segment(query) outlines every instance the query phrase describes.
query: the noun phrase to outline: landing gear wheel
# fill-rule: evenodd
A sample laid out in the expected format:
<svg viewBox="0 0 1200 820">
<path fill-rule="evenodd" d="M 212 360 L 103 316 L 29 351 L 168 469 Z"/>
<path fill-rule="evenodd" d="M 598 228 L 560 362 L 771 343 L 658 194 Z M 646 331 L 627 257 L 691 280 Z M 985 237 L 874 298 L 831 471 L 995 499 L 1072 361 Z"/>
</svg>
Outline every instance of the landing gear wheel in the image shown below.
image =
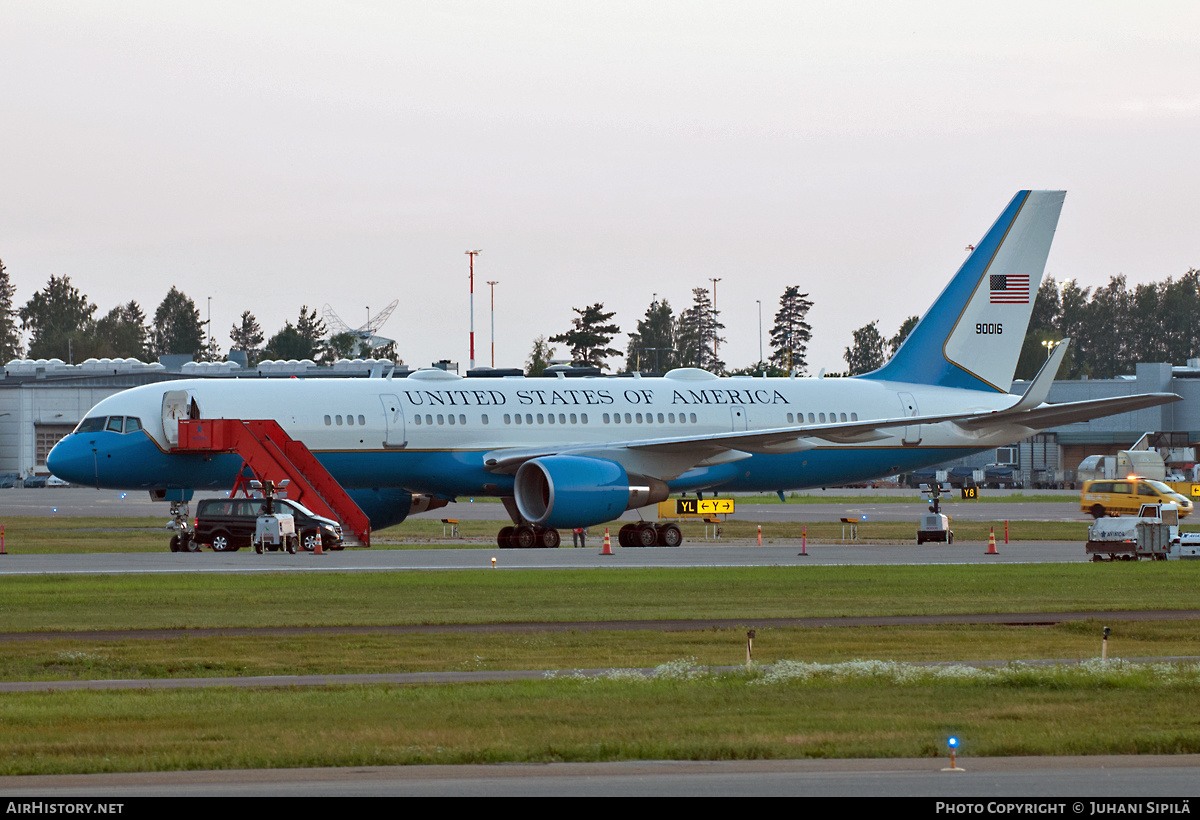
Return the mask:
<svg viewBox="0 0 1200 820">
<path fill-rule="evenodd" d="M 169 543 L 170 551 L 174 553 L 181 551 L 180 540 L 178 535 L 174 535 L 170 540 L 170 545 Z"/>
<path fill-rule="evenodd" d="M 617 540 L 620 547 L 629 547 L 633 546 L 631 535 L 632 529 L 636 525 L 628 524 L 623 526 L 622 526 L 618 533 Z"/>
<path fill-rule="evenodd" d="M 198 552 L 201 550 L 201 546 L 190 534 L 181 536 L 181 547 L 188 552 Z"/>
<path fill-rule="evenodd" d="M 514 546 L 518 548 L 525 549 L 531 548 L 537 545 L 538 538 L 532 527 L 525 525 L 521 525 L 516 528 L 512 541 Z"/>
<path fill-rule="evenodd" d="M 543 529 L 538 533 L 539 539 L 539 546 L 543 548 L 559 548 L 561 541 L 561 537 L 557 529 Z"/>
<path fill-rule="evenodd" d="M 1103 506 L 1099 504 L 1095 504 L 1090 508 L 1090 513 L 1094 519 L 1099 519 L 1105 516 L 1105 510 Z"/>
<path fill-rule="evenodd" d="M 665 547 L 679 547 L 684 539 L 678 526 L 672 524 L 668 524 L 658 529 L 658 545 Z"/>
<path fill-rule="evenodd" d="M 658 538 L 658 534 L 653 524 L 647 522 L 637 526 L 631 534 L 631 538 L 635 546 L 644 547 L 653 547 L 657 544 Z"/>
<path fill-rule="evenodd" d="M 497 536 L 497 542 L 499 547 L 503 549 L 510 549 L 514 547 L 512 539 L 516 529 L 512 526 L 504 526 L 499 532 Z"/>
</svg>

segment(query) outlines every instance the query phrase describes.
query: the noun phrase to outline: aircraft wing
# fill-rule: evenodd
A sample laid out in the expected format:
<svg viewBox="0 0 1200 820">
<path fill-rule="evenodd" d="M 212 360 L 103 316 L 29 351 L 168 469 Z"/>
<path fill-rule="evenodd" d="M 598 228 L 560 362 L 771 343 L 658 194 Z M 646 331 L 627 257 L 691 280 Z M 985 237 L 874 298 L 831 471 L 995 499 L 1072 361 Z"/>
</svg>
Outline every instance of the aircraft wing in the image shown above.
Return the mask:
<svg viewBox="0 0 1200 820">
<path fill-rule="evenodd" d="M 1028 407 L 1022 397 L 1009 408 L 994 411 L 901 417 L 851 422 L 804 425 L 748 432 L 742 431 L 696 436 L 678 436 L 597 443 L 584 443 L 542 448 L 503 448 L 485 454 L 485 467 L 492 472 L 511 475 L 527 460 L 554 455 L 575 455 L 601 457 L 623 462 L 622 452 L 629 453 L 640 466 L 639 471 L 670 479 L 691 468 L 745 458 L 752 454 L 780 454 L 800 452 L 820 446 L 824 443 L 843 444 L 867 443 L 888 438 L 896 428 L 949 422 L 970 431 L 1017 427 L 1035 430 L 1157 406 L 1182 399 L 1174 393 L 1153 393 L 1121 397 Z M 646 469 L 657 462 L 657 469 Z"/>
<path fill-rule="evenodd" d="M 1068 337 L 1057 344 L 1023 395 L 1007 408 L 986 411 L 974 410 L 947 414 L 897 417 L 860 421 L 802 425 L 754 431 L 737 431 L 697 436 L 678 436 L 543 448 L 510 448 L 485 453 L 485 467 L 494 473 L 513 474 L 527 460 L 552 455 L 576 455 L 612 459 L 639 473 L 666 479 L 674 478 L 689 469 L 747 458 L 751 454 L 785 454 L 805 451 L 827 443 L 848 445 L 890 439 L 897 428 L 950 422 L 967 431 L 1009 430 L 1015 426 L 1032 431 L 1157 406 L 1182 399 L 1174 393 L 1158 393 L 1057 404 L 1044 404 L 1071 341 Z"/>
<path fill-rule="evenodd" d="M 1151 393 L 1121 397 L 1042 405 L 1038 407 L 1023 410 L 1016 408 L 981 415 L 955 422 L 966 429 L 977 430 L 1000 424 L 1010 424 L 1035 429 L 1043 429 L 1070 423 L 1086 421 L 1100 417 L 1143 409 L 1182 400 L 1182 396 L 1172 393 Z"/>
</svg>

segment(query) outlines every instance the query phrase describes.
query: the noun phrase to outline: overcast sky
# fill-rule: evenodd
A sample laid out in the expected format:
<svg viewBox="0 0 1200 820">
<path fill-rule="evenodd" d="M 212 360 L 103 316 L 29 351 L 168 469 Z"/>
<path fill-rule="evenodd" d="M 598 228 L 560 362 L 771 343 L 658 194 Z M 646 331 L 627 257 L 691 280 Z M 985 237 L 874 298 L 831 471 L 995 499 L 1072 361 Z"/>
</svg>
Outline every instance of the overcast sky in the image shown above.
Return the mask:
<svg viewBox="0 0 1200 820">
<path fill-rule="evenodd" d="M 1200 264 L 1200 3 L 1190 2 L 594 2 L 63 2 L 0 0 L 0 251 L 22 306 L 53 274 L 68 276 L 103 312 L 133 298 L 150 316 L 173 284 L 193 298 L 224 350 L 241 311 L 253 311 L 268 337 L 307 306 L 330 305 L 352 326 L 399 298 L 400 306 L 382 330 L 411 367 L 446 358 L 468 364 L 468 249 L 483 249 L 476 263 L 476 360 L 490 363 L 488 280 L 495 280 L 496 365 L 522 366 L 536 337 L 568 330 L 575 308 L 602 301 L 624 331 L 633 331 L 656 293 L 679 312 L 714 277 L 726 341 L 719 354 L 733 368 L 758 360 L 758 299 L 766 337 L 784 287 L 798 284 L 813 300 L 810 369 L 842 370 L 852 330 L 874 319 L 890 337 L 907 315 L 922 314 L 1016 190 L 1031 187 L 1069 191 L 1047 272 L 1094 287 L 1121 273 L 1134 283 L 1177 277 Z"/>
</svg>

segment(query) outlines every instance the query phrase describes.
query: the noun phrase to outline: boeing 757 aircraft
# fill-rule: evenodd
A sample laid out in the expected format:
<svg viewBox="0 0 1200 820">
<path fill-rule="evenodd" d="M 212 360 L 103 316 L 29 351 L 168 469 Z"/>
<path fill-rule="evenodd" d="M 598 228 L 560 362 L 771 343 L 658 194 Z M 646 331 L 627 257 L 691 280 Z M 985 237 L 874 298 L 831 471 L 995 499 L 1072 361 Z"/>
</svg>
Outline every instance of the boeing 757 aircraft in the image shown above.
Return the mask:
<svg viewBox="0 0 1200 820">
<path fill-rule="evenodd" d="M 500 532 L 500 545 L 558 545 L 557 528 L 596 525 L 681 492 L 773 491 L 844 484 L 912 470 L 1011 443 L 1046 428 L 1175 401 L 1178 395 L 1162 393 L 1050 405 L 1044 402 L 1068 345 L 1060 343 L 1022 397 L 1008 393 L 1065 195 L 1058 191 L 1021 191 L 1012 199 L 895 355 L 879 370 L 854 378 L 721 378 L 699 369 L 675 369 L 661 378 L 466 378 L 439 370 L 419 370 L 404 378 L 183 380 L 134 388 L 101 401 L 50 453 L 46 466 L 61 479 L 98 488 L 165 490 L 228 489 L 244 467 L 236 453 L 201 454 L 177 451 L 179 417 L 206 419 L 273 419 L 292 438 L 305 444 L 379 529 L 464 496 L 500 496 L 514 524 Z M 636 543 L 679 543 L 679 529 L 647 522 L 630 528 Z"/>
</svg>

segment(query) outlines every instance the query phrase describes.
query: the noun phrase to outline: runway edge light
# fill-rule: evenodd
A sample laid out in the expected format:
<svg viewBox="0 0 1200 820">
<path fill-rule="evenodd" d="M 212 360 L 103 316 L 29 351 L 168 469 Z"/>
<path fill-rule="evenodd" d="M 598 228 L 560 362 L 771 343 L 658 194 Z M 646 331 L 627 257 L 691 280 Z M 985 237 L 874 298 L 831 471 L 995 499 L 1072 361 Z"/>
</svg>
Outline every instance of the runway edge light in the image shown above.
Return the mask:
<svg viewBox="0 0 1200 820">
<path fill-rule="evenodd" d="M 950 750 L 950 767 L 940 769 L 944 772 L 964 772 L 964 769 L 957 767 L 956 762 L 956 752 L 959 742 L 957 736 L 950 736 L 947 740 L 947 744 Z"/>
</svg>

